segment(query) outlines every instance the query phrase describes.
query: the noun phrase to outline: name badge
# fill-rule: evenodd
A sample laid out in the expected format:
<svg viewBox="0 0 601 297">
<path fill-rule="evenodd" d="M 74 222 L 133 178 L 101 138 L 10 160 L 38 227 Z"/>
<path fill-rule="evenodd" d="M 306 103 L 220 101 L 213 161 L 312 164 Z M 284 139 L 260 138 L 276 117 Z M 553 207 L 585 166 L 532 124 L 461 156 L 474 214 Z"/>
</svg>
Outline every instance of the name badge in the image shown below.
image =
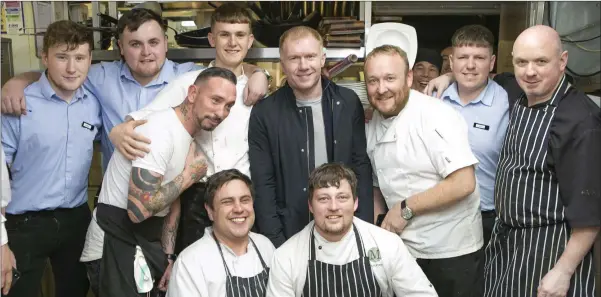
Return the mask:
<svg viewBox="0 0 601 297">
<path fill-rule="evenodd" d="M 483 124 L 478 123 L 474 123 L 473 127 L 476 128 L 488 131 L 490 127 L 490 126 Z"/>
<path fill-rule="evenodd" d="M 87 130 L 93 131 L 95 127 L 95 126 L 84 121 L 81 126 L 84 128 L 89 129 Z"/>
</svg>

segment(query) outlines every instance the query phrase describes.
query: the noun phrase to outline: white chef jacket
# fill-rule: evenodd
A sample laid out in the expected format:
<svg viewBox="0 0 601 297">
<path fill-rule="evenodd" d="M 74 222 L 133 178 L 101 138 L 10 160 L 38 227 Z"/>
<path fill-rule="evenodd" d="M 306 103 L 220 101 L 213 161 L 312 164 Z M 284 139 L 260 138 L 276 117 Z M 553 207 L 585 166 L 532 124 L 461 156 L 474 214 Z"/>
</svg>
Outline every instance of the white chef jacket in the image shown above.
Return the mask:
<svg viewBox="0 0 601 297">
<path fill-rule="evenodd" d="M 11 189 L 6 159 L 2 146 L 0 146 L 1 162 L 0 166 L 2 166 L 1 179 L 1 186 L 0 203 L 0 207 L 3 208 L 7 206 L 11 199 Z M 4 216 L 0 212 L 0 247 L 8 242 L 8 238 L 4 223 L 6 220 Z"/>
<path fill-rule="evenodd" d="M 174 265 L 167 292 L 167 297 L 226 297 L 226 271 L 216 243 L 212 235 L 212 227 L 207 227 L 203 237 L 182 251 Z M 232 276 L 247 278 L 261 273 L 264 269 L 255 249 L 249 239 L 246 255 L 238 256 L 226 245 L 220 244 L 225 261 Z M 270 266 L 275 247 L 267 237 L 250 231 L 249 235 L 256 245 L 266 265 Z"/>
<path fill-rule="evenodd" d="M 203 131 L 195 137 L 196 142 L 201 148 L 207 157 L 208 164 L 207 173 L 203 180 L 205 180 L 216 172 L 229 169 L 236 169 L 250 177 L 250 166 L 248 152 L 248 125 L 252 106 L 246 106 L 243 101 L 244 89 L 248 81 L 248 77 L 243 72 L 241 76 L 237 77 L 236 94 L 236 101 L 230 111 L 229 115 L 212 131 Z M 185 99 L 187 95 L 189 86 L 194 84 L 197 77 L 203 70 L 198 70 L 185 73 L 171 80 L 155 98 L 153 101 L 141 110 L 129 114 L 130 117 L 136 120 L 145 118 L 149 114 L 156 111 L 180 105 Z M 209 64 L 209 68 L 214 66 L 214 61 Z"/>
<path fill-rule="evenodd" d="M 372 120 L 366 125 L 367 150 L 374 172 L 374 186 L 379 187 L 389 208 L 413 195 L 423 192 L 433 187 L 456 170 L 479 163 L 470 148 L 466 123 L 459 113 L 439 100 L 415 91 L 411 90 L 408 102 L 399 115 L 385 120 L 378 111 L 374 111 Z M 415 216 L 401 233 L 401 237 L 411 253 L 415 258 L 435 259 L 456 257 L 474 252 L 481 248 L 483 244 L 479 191 L 476 185 L 476 190 L 466 198 L 452 206 L 436 212 Z"/>
<path fill-rule="evenodd" d="M 355 217 L 353 221 L 363 241 L 366 253 L 380 256 L 370 257 L 371 269 L 384 296 L 419 297 L 430 297 L 438 295 L 423 272 L 398 236 L 388 231 Z M 266 297 L 301 297 L 306 278 L 311 240 L 310 235 L 315 221 L 311 221 L 305 228 L 285 242 L 282 246 L 277 249 L 273 258 Z M 359 255 L 354 232 L 352 228 L 339 242 L 328 242 L 316 231 L 314 232 L 316 249 L 315 250 L 317 260 L 328 264 L 343 265 L 358 259 Z"/>
</svg>

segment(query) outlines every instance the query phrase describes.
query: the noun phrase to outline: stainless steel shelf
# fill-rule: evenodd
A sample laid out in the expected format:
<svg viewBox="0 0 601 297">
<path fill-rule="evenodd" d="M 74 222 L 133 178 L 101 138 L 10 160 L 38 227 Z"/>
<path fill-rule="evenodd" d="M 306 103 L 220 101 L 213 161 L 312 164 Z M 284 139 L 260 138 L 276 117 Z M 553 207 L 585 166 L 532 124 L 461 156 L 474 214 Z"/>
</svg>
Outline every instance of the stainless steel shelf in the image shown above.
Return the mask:
<svg viewBox="0 0 601 297">
<path fill-rule="evenodd" d="M 175 48 L 167 50 L 167 58 L 174 61 L 212 61 L 215 57 L 215 50 L 212 48 Z M 245 60 L 250 61 L 279 61 L 279 48 L 251 48 L 249 51 Z M 360 59 L 364 58 L 365 49 L 362 47 L 360 48 L 330 48 L 326 49 L 326 59 L 331 61 L 345 59 L 348 55 L 355 54 Z M 112 61 L 121 59 L 118 50 L 94 50 L 92 53 L 92 60 L 96 62 L 105 61 Z"/>
</svg>

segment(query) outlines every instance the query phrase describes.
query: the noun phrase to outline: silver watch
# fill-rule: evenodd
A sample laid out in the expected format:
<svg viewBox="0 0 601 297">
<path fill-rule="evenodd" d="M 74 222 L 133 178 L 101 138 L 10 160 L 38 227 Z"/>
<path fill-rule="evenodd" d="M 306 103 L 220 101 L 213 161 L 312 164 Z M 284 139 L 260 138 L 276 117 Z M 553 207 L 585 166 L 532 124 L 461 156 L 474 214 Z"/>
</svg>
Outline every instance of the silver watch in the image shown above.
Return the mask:
<svg viewBox="0 0 601 297">
<path fill-rule="evenodd" d="M 412 210 L 406 205 L 406 201 L 405 200 L 401 202 L 401 217 L 406 220 L 408 221 L 412 219 L 414 215 Z"/>
</svg>

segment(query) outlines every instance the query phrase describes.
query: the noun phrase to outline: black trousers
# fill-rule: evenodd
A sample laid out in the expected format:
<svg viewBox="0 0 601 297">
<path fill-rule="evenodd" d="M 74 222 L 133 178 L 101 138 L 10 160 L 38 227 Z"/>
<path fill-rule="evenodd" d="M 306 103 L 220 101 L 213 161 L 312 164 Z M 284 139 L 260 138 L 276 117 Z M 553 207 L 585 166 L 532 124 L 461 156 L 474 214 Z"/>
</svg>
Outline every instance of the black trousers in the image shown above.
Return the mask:
<svg viewBox="0 0 601 297">
<path fill-rule="evenodd" d="M 209 218 L 206 210 L 204 206 L 205 202 L 205 193 L 206 183 L 196 183 L 182 193 L 181 198 L 181 212 L 180 223 L 176 240 L 175 253 L 178 254 L 184 249 L 199 239 L 204 235 L 204 229 L 212 224 Z"/>
<path fill-rule="evenodd" d="M 91 219 L 91 212 L 86 202 L 82 206 L 70 209 L 62 209 L 24 213 L 20 215 L 7 215 L 6 227 L 9 239 L 9 245 L 15 256 L 17 264 L 17 268 L 21 273 L 21 277 L 14 285 L 7 296 L 12 297 L 36 297 L 40 295 L 41 282 L 47 259 L 50 259 L 55 282 L 55 297 L 86 297 L 89 285 L 85 267 L 79 260 L 84 245 L 87 229 Z"/>
<path fill-rule="evenodd" d="M 476 251 L 476 252 L 452 258 L 438 259 L 416 259 L 417 262 L 437 292 L 440 297 L 481 297 L 483 292 L 483 283 L 480 283 L 483 273 L 480 268 L 479 262 L 484 260 L 483 249 Z"/>
<path fill-rule="evenodd" d="M 490 240 L 494 226 L 496 217 L 496 213 L 493 209 L 492 211 L 483 211 L 481 212 L 482 220 L 483 232 L 484 248 L 487 246 Z"/>
</svg>

